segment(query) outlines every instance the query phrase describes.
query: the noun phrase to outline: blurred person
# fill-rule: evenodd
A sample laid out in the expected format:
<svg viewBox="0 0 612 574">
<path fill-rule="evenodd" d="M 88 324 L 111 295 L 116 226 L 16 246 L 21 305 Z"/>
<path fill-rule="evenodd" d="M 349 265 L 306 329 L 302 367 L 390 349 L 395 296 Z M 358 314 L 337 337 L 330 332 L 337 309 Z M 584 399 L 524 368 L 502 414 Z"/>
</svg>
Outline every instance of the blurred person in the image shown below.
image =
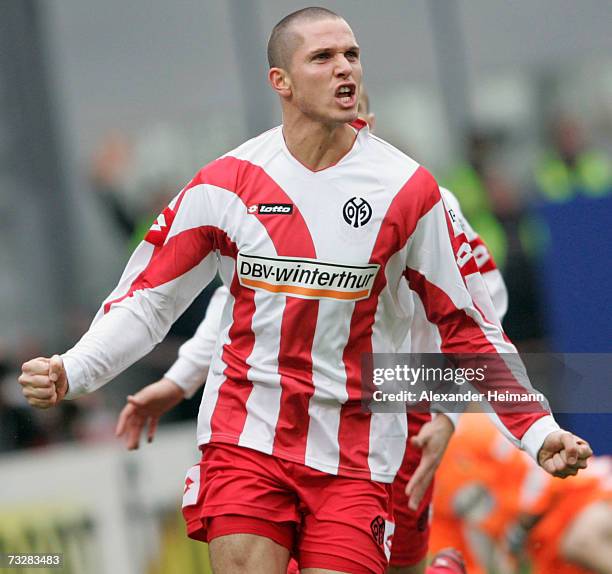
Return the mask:
<svg viewBox="0 0 612 574">
<path fill-rule="evenodd" d="M 178 136 L 170 129 L 158 126 L 147 130 L 146 136 L 135 141 L 119 130 L 112 130 L 102 138 L 91 159 L 90 180 L 100 205 L 114 223 L 131 252 L 142 240 L 159 214 L 173 197 L 177 184 L 181 179 L 178 167 L 171 168 L 170 163 L 183 151 L 177 142 Z M 133 379 L 141 386 L 144 380 L 161 376 L 167 363 L 175 355 L 180 344 L 190 337 L 201 321 L 212 292 L 218 281 L 203 290 L 173 325 L 162 343 L 139 365 L 140 370 Z M 199 400 L 185 401 L 169 416 L 174 421 L 186 420 L 197 416 Z"/>
<path fill-rule="evenodd" d="M 432 550 L 452 545 L 460 550 L 466 561 L 467 571 L 471 574 L 485 574 L 490 571 L 512 574 L 523 570 L 528 562 L 533 574 L 609 574 L 612 563 L 612 467 L 609 457 L 595 457 L 585 472 L 564 481 L 554 480 L 523 453 L 512 449 L 486 416 L 478 413 L 467 413 L 462 416 L 439 470 L 439 477 L 434 495 L 434 518 L 432 526 Z"/>
<path fill-rule="evenodd" d="M 497 145 L 498 134 L 473 127 L 467 135 L 465 145 L 465 160 L 454 166 L 444 179 L 444 184 L 453 191 L 462 207 L 465 216 L 479 235 L 488 246 L 499 267 L 503 270 L 506 262 L 507 242 L 503 229 L 493 214 L 490 198 L 484 177 L 486 167 Z"/>
<path fill-rule="evenodd" d="M 483 181 L 489 196 L 492 212 L 503 230 L 506 238 L 506 259 L 504 267 L 504 277 L 508 289 L 509 309 L 504 325 L 507 334 L 523 352 L 529 349 L 534 352 L 542 348 L 546 334 L 539 282 L 538 271 L 539 256 L 544 248 L 546 234 L 541 222 L 530 212 L 520 191 L 501 165 L 495 163 L 489 163 L 483 172 Z"/>
<path fill-rule="evenodd" d="M 471 574 L 485 574 L 492 570 L 501 574 L 509 574 L 515 571 L 516 565 L 510 552 L 503 544 L 507 530 L 518 518 L 520 486 L 529 474 L 531 460 L 515 449 L 510 448 L 507 442 L 484 414 L 469 412 L 462 415 L 439 468 L 433 500 L 433 516 L 431 538 L 431 552 L 450 546 L 459 550 L 465 559 L 467 571 Z"/>
<path fill-rule="evenodd" d="M 112 130 L 103 136 L 92 156 L 89 168 L 89 176 L 93 189 L 103 211 L 107 213 L 129 246 L 131 251 L 136 248 L 153 223 L 160 212 L 174 196 L 177 185 L 185 178 L 185 158 L 187 150 L 182 136 L 172 127 L 161 125 L 153 125 L 137 138 L 131 137 L 117 129 Z"/>
<path fill-rule="evenodd" d="M 524 531 L 524 548 L 530 559 L 534 573 L 553 572 L 557 574 L 612 574 L 612 457 L 594 457 L 587 472 L 566 481 L 552 481 L 541 472 L 540 495 L 531 492 L 529 503 L 521 505 L 521 516 L 518 521 Z"/>
<path fill-rule="evenodd" d="M 545 201 L 557 203 L 569 201 L 578 195 L 593 198 L 601 197 L 612 193 L 612 162 L 606 153 L 592 147 L 589 143 L 583 127 L 576 117 L 566 114 L 560 114 L 554 118 L 549 127 L 549 146 L 535 167 L 535 182 L 539 197 Z"/>
<path fill-rule="evenodd" d="M 93 155 L 90 167 L 90 180 L 96 195 L 99 200 L 103 210 L 107 212 L 124 239 L 126 243 L 131 242 L 138 225 L 138 217 L 133 208 L 129 207 L 124 191 L 127 176 L 133 161 L 134 148 L 126 135 L 115 129 L 103 137 Z M 160 209 L 155 209 L 154 214 L 158 213 Z"/>
<path fill-rule="evenodd" d="M 434 419 L 427 413 L 411 412 L 408 416 L 408 442 L 403 459 L 393 484 L 393 514 L 395 522 L 395 529 L 388 572 L 392 574 L 419 574 L 424 571 L 429 544 L 430 528 L 430 508 L 433 489 L 433 478 L 454 429 L 458 415 L 438 413 Z M 507 293 L 503 279 L 488 248 L 465 218 L 457 199 L 448 189 L 440 188 L 441 196 L 446 208 L 448 220 L 460 250 L 467 247 L 473 255 L 476 266 L 470 272 L 475 271 L 483 281 L 477 288 L 469 279 L 466 284 L 475 303 L 487 320 L 499 325 L 507 309 Z M 419 298 L 413 293 L 412 321 L 409 335 L 398 348 L 398 352 L 413 353 L 441 353 L 439 329 L 432 324 Z M 426 572 L 462 572 L 461 558 L 454 554 L 448 555 L 440 548 Z M 375 118 L 369 107 L 369 99 L 366 94 L 360 101 L 360 116 L 374 129 Z M 449 569 L 443 569 L 446 561 Z"/>
<path fill-rule="evenodd" d="M 458 352 L 516 352 L 497 325 L 487 322 L 473 304 L 456 261 L 456 249 L 436 181 L 414 161 L 367 132 L 366 122 L 356 121 L 361 70 L 358 45 L 346 21 L 324 8 L 308 8 L 289 15 L 275 26 L 269 43 L 270 83 L 282 102 L 283 126 L 270 130 L 205 167 L 161 214 L 130 261 L 117 289 L 107 299 L 87 334 L 64 356 L 41 357 L 25 363 L 20 381 L 31 405 L 44 408 L 97 389 L 147 352 L 163 338 L 173 320 L 219 269 L 231 295 L 222 313 L 223 324 L 200 410 L 198 436 L 203 460 L 188 473 L 184 501 L 190 537 L 208 541 L 214 572 L 284 572 L 294 550 L 304 572 L 380 573 L 386 569 L 390 486 L 406 447 L 406 416 L 399 413 L 379 416 L 362 411 L 359 366 L 361 353 L 391 348 L 390 333 L 409 330 L 404 277 L 419 296 L 428 317 L 439 326 L 443 350 Z M 498 421 L 515 444 L 527 450 L 547 471 L 561 477 L 577 473 L 591 453 L 587 443 L 560 429 L 544 406 L 531 415 L 500 415 Z M 461 263 L 476 266 L 466 251 Z"/>
</svg>

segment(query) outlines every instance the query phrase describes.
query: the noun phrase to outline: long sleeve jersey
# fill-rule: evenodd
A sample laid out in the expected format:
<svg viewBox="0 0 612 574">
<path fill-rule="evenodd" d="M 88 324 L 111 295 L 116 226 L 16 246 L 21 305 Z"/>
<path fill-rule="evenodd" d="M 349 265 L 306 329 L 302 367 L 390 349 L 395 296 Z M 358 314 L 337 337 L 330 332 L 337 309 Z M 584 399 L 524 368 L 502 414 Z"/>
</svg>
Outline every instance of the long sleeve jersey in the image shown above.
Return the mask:
<svg viewBox="0 0 612 574">
<path fill-rule="evenodd" d="M 460 268 L 475 266 L 471 253 L 462 253 L 434 179 L 422 166 L 382 140 L 370 134 L 363 122 L 357 122 L 354 146 L 336 165 L 313 173 L 292 156 L 285 143 L 281 127 L 270 130 L 204 167 L 162 213 L 130 260 L 117 288 L 107 298 L 87 334 L 63 357 L 70 385 L 69 398 L 95 390 L 142 356 L 164 337 L 171 324 L 218 271 L 229 290 L 198 419 L 198 444 L 227 443 L 247 447 L 329 473 L 392 482 L 406 446 L 406 415 L 363 411 L 360 360 L 363 353 L 394 351 L 407 335 L 411 320 L 411 291 L 417 293 L 430 322 L 438 325 L 444 353 L 516 353 L 497 323 L 489 321 L 473 302 Z M 558 427 L 544 406 L 528 414 L 500 414 L 500 421 L 516 444 L 536 454 L 546 435 Z M 523 373 L 513 383 L 520 386 L 527 384 Z"/>
<path fill-rule="evenodd" d="M 228 288 L 222 285 L 214 293 L 207 308 L 205 316 L 194 335 L 180 347 L 177 359 L 165 375 L 183 389 L 187 398 L 191 398 L 204 383 L 211 363 L 220 326 L 223 309 L 229 294 Z M 507 310 L 508 300 L 507 288 L 491 254 L 486 245 L 471 226 L 463 214 L 457 199 L 448 189 L 439 188 L 451 221 L 455 220 L 470 246 L 479 271 L 486 285 L 487 297 L 481 297 L 482 293 L 477 291 L 471 293 L 474 301 L 481 309 L 488 308 L 490 298 L 494 311 L 494 316 L 501 322 Z M 428 322 L 422 306 L 417 301 L 414 308 L 410 332 L 404 344 L 400 346 L 400 350 L 408 352 L 439 352 L 441 339 L 436 326 Z"/>
</svg>

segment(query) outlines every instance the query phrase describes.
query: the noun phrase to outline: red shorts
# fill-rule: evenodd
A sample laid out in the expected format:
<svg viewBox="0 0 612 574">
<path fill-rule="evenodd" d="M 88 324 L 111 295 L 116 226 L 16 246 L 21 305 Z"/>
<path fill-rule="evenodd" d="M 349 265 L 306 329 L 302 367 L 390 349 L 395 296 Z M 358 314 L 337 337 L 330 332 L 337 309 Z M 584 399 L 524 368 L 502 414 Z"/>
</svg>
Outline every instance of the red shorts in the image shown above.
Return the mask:
<svg viewBox="0 0 612 574">
<path fill-rule="evenodd" d="M 392 486 L 393 500 L 393 514 L 395 525 L 395 529 L 393 537 L 390 564 L 395 567 L 410 566 L 417 564 L 426 557 L 428 551 L 430 532 L 430 507 L 433 490 L 433 480 L 416 512 L 408 509 L 408 499 L 405 493 L 405 489 L 407 484 L 420 462 L 422 452 L 408 445 L 400 468 Z M 416 435 L 422 426 L 431 419 L 431 415 L 427 413 L 410 413 L 408 423 L 408 429 L 409 437 Z"/>
<path fill-rule="evenodd" d="M 296 557 L 301 568 L 320 568 L 362 574 L 383 574 L 387 565 L 393 524 L 388 521 L 390 502 L 391 485 L 365 480 L 327 474 L 305 466 L 242 447 L 215 443 L 205 445 L 200 463 L 190 469 L 187 475 L 183 500 L 183 511 L 189 537 L 204 541 L 231 534 L 250 533 L 266 537 L 285 547 Z"/>
</svg>

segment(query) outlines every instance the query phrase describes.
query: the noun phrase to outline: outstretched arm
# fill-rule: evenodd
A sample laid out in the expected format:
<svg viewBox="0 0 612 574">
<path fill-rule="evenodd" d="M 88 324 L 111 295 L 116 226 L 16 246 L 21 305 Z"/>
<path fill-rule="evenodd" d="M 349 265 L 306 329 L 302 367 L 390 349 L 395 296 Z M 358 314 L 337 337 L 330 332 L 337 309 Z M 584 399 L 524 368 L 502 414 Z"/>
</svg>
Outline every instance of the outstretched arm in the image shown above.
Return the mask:
<svg viewBox="0 0 612 574">
<path fill-rule="evenodd" d="M 502 390 L 508 386 L 513 389 L 530 389 L 527 375 L 514 347 L 504 334 L 497 319 L 489 320 L 486 313 L 474 301 L 473 292 L 486 290 L 462 229 L 451 222 L 440 196 L 435 180 L 426 174 L 423 178 L 423 185 L 430 187 L 428 194 L 424 194 L 423 212 L 409 243 L 405 275 L 412 290 L 418 294 L 429 322 L 436 325 L 440 335 L 442 352 L 457 354 L 490 354 L 498 357 L 494 378 L 487 377 L 483 387 Z M 573 474 L 583 467 L 586 459 L 591 453 L 587 443 L 568 433 L 562 432 L 550 413 L 547 404 L 534 403 L 530 413 L 509 412 L 493 402 L 496 413 L 492 418 L 508 438 L 525 450 L 547 470 L 560 476 Z M 512 368 L 504 364 L 512 357 Z"/>
<path fill-rule="evenodd" d="M 57 387 L 54 393 L 44 392 L 51 380 L 50 359 L 25 362 L 21 380 L 24 394 L 32 406 L 46 408 L 57 405 L 63 398 L 74 398 L 93 391 L 108 382 L 148 352 L 163 339 L 172 324 L 198 294 L 214 277 L 217 267 L 215 252 L 217 241 L 210 224 L 214 219 L 214 214 L 206 193 L 206 185 L 200 185 L 197 176 L 160 215 L 130 259 L 117 287 L 104 303 L 89 329 L 77 344 L 62 356 L 62 373 L 57 382 L 66 383 L 66 388 Z"/>
<path fill-rule="evenodd" d="M 127 403 L 121 411 L 116 428 L 116 435 L 125 439 L 126 446 L 129 450 L 138 449 L 142 432 L 148 426 L 147 439 L 151 443 L 156 431 L 159 418 L 179 403 L 185 398 L 189 398 L 204 384 L 212 357 L 219 330 L 222 312 L 229 292 L 225 286 L 217 288 L 212 297 L 203 320 L 193 337 L 181 346 L 178 358 L 162 379 L 145 387 L 133 396 L 128 396 Z"/>
</svg>

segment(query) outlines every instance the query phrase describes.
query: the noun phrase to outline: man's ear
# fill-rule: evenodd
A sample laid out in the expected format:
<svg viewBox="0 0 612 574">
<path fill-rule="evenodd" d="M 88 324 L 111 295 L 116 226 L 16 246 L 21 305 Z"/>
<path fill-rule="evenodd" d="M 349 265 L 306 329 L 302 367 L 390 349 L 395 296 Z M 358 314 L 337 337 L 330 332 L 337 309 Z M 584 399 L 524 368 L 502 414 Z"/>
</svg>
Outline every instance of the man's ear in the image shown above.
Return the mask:
<svg viewBox="0 0 612 574">
<path fill-rule="evenodd" d="M 277 67 L 274 67 L 269 70 L 268 77 L 269 82 L 273 90 L 281 97 L 289 97 L 291 94 L 291 82 L 289 76 L 285 70 Z"/>
</svg>

